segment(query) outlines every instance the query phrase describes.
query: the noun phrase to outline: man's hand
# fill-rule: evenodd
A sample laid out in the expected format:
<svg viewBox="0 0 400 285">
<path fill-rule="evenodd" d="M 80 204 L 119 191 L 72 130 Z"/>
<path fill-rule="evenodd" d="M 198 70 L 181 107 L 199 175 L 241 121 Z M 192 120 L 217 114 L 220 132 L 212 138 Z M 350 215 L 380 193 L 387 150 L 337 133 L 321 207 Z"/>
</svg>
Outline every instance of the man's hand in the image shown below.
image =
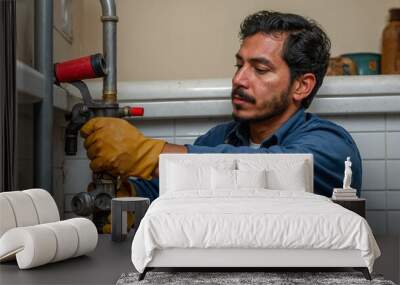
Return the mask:
<svg viewBox="0 0 400 285">
<path fill-rule="evenodd" d="M 151 175 L 158 164 L 159 155 L 162 151 L 166 143 L 166 141 L 147 138 L 135 127 L 123 119 L 99 117 L 91 120 L 84 125 L 81 130 L 81 135 L 85 140 L 84 145 L 87 151 L 88 158 L 91 160 L 90 167 L 95 172 L 108 172 L 115 176 L 120 176 L 124 177 L 131 176 L 147 179 L 151 179 Z"/>
</svg>

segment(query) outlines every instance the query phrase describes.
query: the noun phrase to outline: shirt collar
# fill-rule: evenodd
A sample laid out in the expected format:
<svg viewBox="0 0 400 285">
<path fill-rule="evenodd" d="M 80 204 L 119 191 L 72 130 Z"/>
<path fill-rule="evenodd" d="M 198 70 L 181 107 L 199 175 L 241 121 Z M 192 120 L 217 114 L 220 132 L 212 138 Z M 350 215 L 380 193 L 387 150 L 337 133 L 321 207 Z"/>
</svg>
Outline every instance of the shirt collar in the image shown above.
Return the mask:
<svg viewBox="0 0 400 285">
<path fill-rule="evenodd" d="M 263 147 L 267 147 L 271 145 L 280 144 L 291 131 L 295 129 L 299 126 L 303 124 L 305 119 L 305 114 L 304 108 L 300 108 L 297 112 L 290 117 L 275 133 L 262 141 L 261 146 Z M 249 145 L 250 141 L 250 135 L 248 125 L 247 123 L 236 123 L 229 133 L 227 134 L 225 142 L 237 146 L 242 145 Z"/>
</svg>

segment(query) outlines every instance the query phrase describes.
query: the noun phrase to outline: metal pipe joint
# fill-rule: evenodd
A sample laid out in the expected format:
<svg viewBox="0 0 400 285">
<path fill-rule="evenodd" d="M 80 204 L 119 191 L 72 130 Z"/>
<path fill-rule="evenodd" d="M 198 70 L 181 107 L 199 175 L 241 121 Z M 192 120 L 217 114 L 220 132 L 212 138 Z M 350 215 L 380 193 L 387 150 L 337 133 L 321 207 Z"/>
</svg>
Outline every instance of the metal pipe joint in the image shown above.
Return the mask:
<svg viewBox="0 0 400 285">
<path fill-rule="evenodd" d="M 116 55 L 117 29 L 118 16 L 116 14 L 116 8 L 114 0 L 100 0 L 102 8 L 102 13 L 101 20 L 103 23 L 103 52 L 107 70 L 106 71 L 106 75 L 103 81 L 103 101 L 108 104 L 116 103 L 117 99 L 117 59 Z"/>
</svg>

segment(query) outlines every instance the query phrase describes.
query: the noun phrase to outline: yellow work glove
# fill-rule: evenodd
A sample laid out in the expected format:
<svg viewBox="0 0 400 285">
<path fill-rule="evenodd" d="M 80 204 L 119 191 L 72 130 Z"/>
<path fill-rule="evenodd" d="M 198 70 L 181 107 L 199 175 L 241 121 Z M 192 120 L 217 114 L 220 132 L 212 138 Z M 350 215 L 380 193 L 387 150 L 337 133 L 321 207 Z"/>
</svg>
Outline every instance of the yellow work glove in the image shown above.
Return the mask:
<svg viewBox="0 0 400 285">
<path fill-rule="evenodd" d="M 126 180 L 124 180 L 121 184 L 120 188 L 117 190 L 116 197 L 136 197 L 137 195 L 134 185 L 130 183 Z M 112 227 L 111 225 L 112 221 L 112 214 L 110 213 L 107 218 L 107 222 L 102 228 L 102 233 L 105 234 L 109 234 L 113 231 L 111 231 Z M 127 233 L 131 229 L 135 222 L 135 219 L 134 212 L 127 212 Z"/>
<path fill-rule="evenodd" d="M 135 127 L 124 119 L 102 117 L 90 119 L 81 129 L 81 135 L 85 140 L 84 145 L 87 151 L 88 158 L 91 160 L 90 166 L 93 172 L 107 172 L 115 176 L 127 177 L 132 176 L 147 179 L 151 179 L 151 174 L 158 164 L 159 155 L 162 151 L 166 142 L 161 140 L 151 139 L 146 137 Z"/>
</svg>

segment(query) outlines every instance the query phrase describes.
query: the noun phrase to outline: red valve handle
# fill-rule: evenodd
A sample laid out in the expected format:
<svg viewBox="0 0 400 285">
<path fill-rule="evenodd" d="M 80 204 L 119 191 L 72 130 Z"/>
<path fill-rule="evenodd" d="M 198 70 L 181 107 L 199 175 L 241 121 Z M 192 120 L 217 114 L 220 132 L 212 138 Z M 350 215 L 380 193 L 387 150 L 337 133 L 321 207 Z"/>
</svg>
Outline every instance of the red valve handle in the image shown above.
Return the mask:
<svg viewBox="0 0 400 285">
<path fill-rule="evenodd" d="M 55 78 L 57 82 L 70 82 L 87 79 L 101 77 L 105 75 L 105 65 L 104 60 L 101 54 L 94 54 L 94 55 L 82 57 L 80 58 L 54 64 L 54 72 Z"/>
<path fill-rule="evenodd" d="M 143 116 L 144 114 L 144 108 L 142 107 L 133 107 L 129 109 L 129 112 L 130 116 Z"/>
</svg>

